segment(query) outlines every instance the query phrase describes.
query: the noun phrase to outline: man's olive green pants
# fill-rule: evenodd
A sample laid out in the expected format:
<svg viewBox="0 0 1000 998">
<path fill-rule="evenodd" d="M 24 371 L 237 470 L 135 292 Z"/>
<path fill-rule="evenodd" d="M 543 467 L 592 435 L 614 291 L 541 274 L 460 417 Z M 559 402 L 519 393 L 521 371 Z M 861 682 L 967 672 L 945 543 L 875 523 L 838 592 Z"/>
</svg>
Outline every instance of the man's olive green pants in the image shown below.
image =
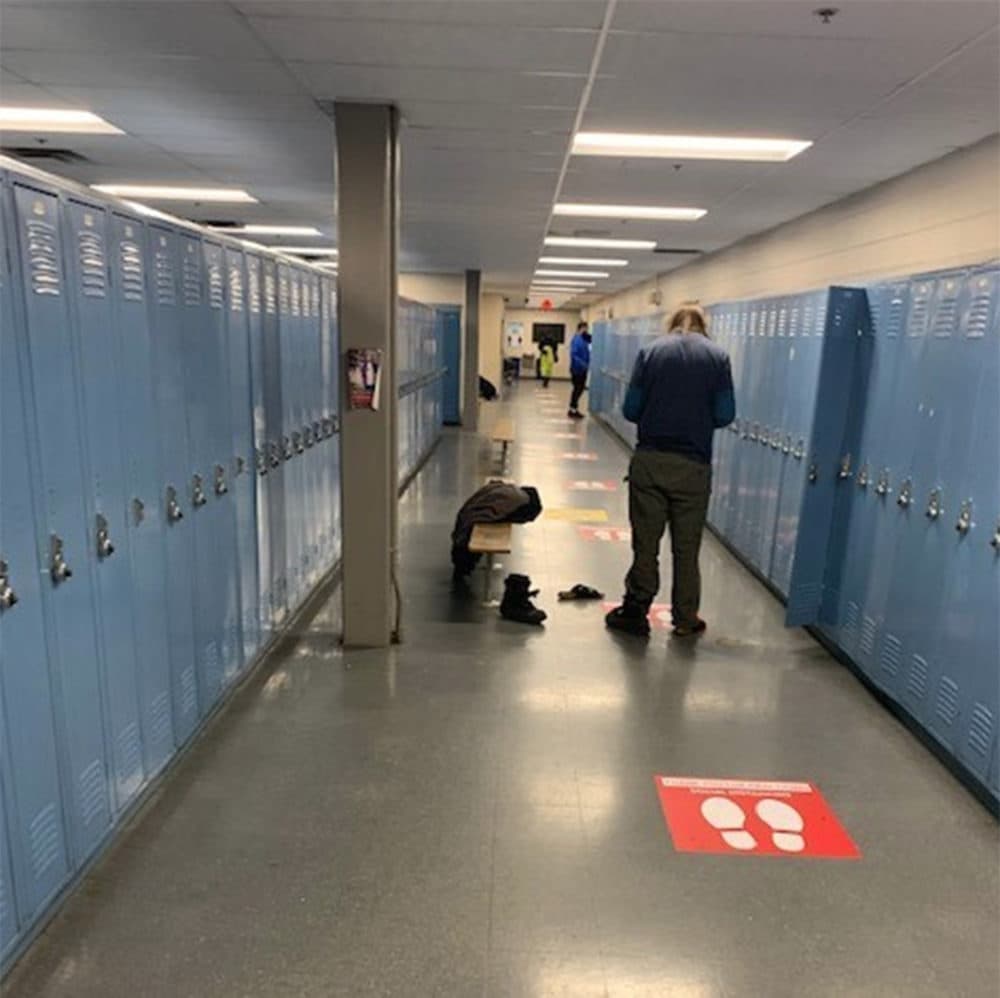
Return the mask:
<svg viewBox="0 0 1000 998">
<path fill-rule="evenodd" d="M 671 602 L 674 626 L 692 625 L 696 620 L 700 602 L 699 552 L 711 488 L 711 467 L 675 453 L 636 451 L 631 461 L 629 473 L 629 509 L 633 554 L 633 564 L 626 578 L 627 598 L 647 610 L 660 588 L 659 565 L 660 544 L 666 527 L 670 527 L 673 579 Z"/>
</svg>

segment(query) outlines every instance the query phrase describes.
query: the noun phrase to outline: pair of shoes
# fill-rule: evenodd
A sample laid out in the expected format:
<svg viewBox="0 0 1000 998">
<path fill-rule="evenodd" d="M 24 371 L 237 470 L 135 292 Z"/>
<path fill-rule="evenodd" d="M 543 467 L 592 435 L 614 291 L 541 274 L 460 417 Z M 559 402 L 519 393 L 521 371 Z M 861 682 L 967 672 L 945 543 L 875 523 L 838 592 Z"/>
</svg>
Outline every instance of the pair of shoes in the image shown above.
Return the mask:
<svg viewBox="0 0 1000 998">
<path fill-rule="evenodd" d="M 530 600 L 538 594 L 538 590 L 532 590 L 529 576 L 520 574 L 511 574 L 505 580 L 505 589 L 500 608 L 500 616 L 512 621 L 534 625 L 541 625 L 547 617 L 545 611 L 535 607 Z"/>
<path fill-rule="evenodd" d="M 677 637 L 685 637 L 697 635 L 704 632 L 707 628 L 706 622 L 699 617 L 695 617 L 694 623 L 686 624 L 675 624 L 673 628 L 673 634 Z"/>
<path fill-rule="evenodd" d="M 560 601 L 584 600 L 598 600 L 604 598 L 604 594 L 591 587 L 581 584 L 577 584 L 567 591 L 561 591 L 557 594 Z"/>
<path fill-rule="evenodd" d="M 650 627 L 647 609 L 626 597 L 622 604 L 608 613 L 605 618 L 605 624 L 610 629 L 642 637 L 648 637 L 650 633 Z"/>
</svg>

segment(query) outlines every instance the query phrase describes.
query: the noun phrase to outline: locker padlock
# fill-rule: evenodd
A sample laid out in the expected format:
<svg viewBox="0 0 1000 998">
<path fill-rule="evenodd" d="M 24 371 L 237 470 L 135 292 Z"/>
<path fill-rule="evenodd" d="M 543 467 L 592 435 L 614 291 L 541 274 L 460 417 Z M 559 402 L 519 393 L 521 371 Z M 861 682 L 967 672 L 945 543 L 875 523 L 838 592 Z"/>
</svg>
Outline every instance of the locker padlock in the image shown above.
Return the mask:
<svg viewBox="0 0 1000 998">
<path fill-rule="evenodd" d="M 236 456 L 234 460 L 234 477 L 238 477 L 244 473 L 246 466 L 246 462 L 244 458 L 240 456 Z"/>
<path fill-rule="evenodd" d="M 912 501 L 912 481 L 909 477 L 902 482 L 899 494 L 897 498 L 897 505 L 905 509 L 911 505 Z"/>
<path fill-rule="evenodd" d="M 272 441 L 269 443 L 270 463 L 272 468 L 280 467 L 282 456 L 279 446 L 276 442 Z"/>
<path fill-rule="evenodd" d="M 110 534 L 107 520 L 102 514 L 96 514 L 96 549 L 98 558 L 102 560 L 111 556 L 115 550 L 114 546 L 110 538 Z"/>
<path fill-rule="evenodd" d="M 286 435 L 282 437 L 282 453 L 284 460 L 290 460 L 294 455 L 291 439 Z"/>
<path fill-rule="evenodd" d="M 790 455 L 793 449 L 792 442 L 792 435 L 787 433 L 781 448 L 783 454 Z"/>
<path fill-rule="evenodd" d="M 225 469 L 223 465 L 217 464 L 214 469 L 214 489 L 215 495 L 220 497 L 228 493 L 228 486 L 226 482 Z"/>
<path fill-rule="evenodd" d="M 998 519 L 994 534 L 990 541 L 990 545 L 1000 554 L 1000 519 Z"/>
<path fill-rule="evenodd" d="M 816 463 L 811 463 L 809 467 L 808 476 L 808 480 L 810 484 L 815 484 L 818 480 L 818 467 Z"/>
<path fill-rule="evenodd" d="M 297 431 L 293 431 L 292 438 L 292 443 L 295 453 L 300 454 L 305 450 L 301 433 Z"/>
<path fill-rule="evenodd" d="M 973 511 L 971 498 L 962 502 L 958 519 L 954 529 L 964 536 L 968 532 L 972 525 L 972 515 Z"/>
<path fill-rule="evenodd" d="M 941 489 L 933 489 L 930 494 L 925 514 L 929 519 L 936 520 L 941 516 L 943 509 L 941 502 Z"/>
<path fill-rule="evenodd" d="M 267 462 L 264 453 L 260 448 L 255 448 L 255 459 L 256 469 L 259 475 L 264 476 L 267 472 Z"/>
<path fill-rule="evenodd" d="M 49 567 L 51 579 L 56 586 L 72 577 L 72 571 L 65 560 L 63 549 L 63 540 L 57 535 L 53 533 L 50 537 L 50 554 Z"/>
<path fill-rule="evenodd" d="M 838 475 L 838 480 L 845 480 L 851 477 L 851 454 L 847 453 L 841 460 Z"/>
<path fill-rule="evenodd" d="M 866 489 L 870 482 L 869 466 L 866 462 L 860 470 L 857 477 L 857 483 L 859 488 Z"/>
<path fill-rule="evenodd" d="M 204 492 L 203 481 L 201 475 L 195 474 L 192 479 L 192 505 L 197 508 L 206 504 L 207 498 Z"/>
<path fill-rule="evenodd" d="M 183 513 L 177 499 L 176 489 L 169 485 L 166 490 L 166 518 L 168 523 L 175 523 L 183 518 Z"/>
<path fill-rule="evenodd" d="M 0 559 L 0 610 L 6 610 L 12 608 L 18 601 L 18 597 L 15 591 L 10 584 L 8 566 L 5 560 Z"/>
<path fill-rule="evenodd" d="M 884 468 L 880 471 L 875 491 L 878 496 L 883 497 L 887 495 L 891 491 L 890 487 L 889 468 Z"/>
<path fill-rule="evenodd" d="M 800 437 L 798 443 L 792 453 L 792 456 L 797 460 L 802 460 L 805 455 L 805 439 Z"/>
<path fill-rule="evenodd" d="M 141 525 L 145 518 L 145 506 L 142 500 L 138 497 L 134 497 L 132 503 L 133 518 L 135 526 Z"/>
</svg>

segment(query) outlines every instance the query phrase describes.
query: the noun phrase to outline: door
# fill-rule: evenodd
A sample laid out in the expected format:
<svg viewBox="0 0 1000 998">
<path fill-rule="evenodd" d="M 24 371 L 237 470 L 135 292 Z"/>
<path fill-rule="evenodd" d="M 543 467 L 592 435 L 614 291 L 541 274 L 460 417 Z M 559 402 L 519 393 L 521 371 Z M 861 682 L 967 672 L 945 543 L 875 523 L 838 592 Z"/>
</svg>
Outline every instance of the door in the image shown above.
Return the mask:
<svg viewBox="0 0 1000 998">
<path fill-rule="evenodd" d="M 443 416 L 445 425 L 459 425 L 461 416 L 461 309 L 457 306 L 438 306 L 437 312 L 442 331 L 443 364 L 445 368 L 444 385 Z"/>
</svg>

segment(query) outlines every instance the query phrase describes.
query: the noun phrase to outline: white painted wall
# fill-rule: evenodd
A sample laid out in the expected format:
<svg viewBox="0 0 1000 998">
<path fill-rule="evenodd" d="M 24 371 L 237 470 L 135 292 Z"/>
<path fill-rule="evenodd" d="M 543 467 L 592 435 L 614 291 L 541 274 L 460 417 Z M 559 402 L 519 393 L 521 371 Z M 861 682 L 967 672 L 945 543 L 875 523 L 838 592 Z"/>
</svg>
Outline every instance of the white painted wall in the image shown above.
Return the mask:
<svg viewBox="0 0 1000 998">
<path fill-rule="evenodd" d="M 594 304 L 586 312 L 592 320 L 612 306 L 616 317 L 668 310 L 681 301 L 696 300 L 705 303 L 800 291 L 835 283 L 847 283 L 989 261 L 1000 256 L 1000 137 L 995 136 L 708 256 Z M 649 304 L 650 293 L 658 287 L 664 298 L 660 309 Z"/>
<path fill-rule="evenodd" d="M 504 316 L 504 322 L 520 321 L 522 325 L 526 352 L 531 354 L 532 358 L 537 355 L 537 349 L 532 341 L 532 324 L 536 322 L 547 323 L 563 323 L 567 329 L 565 343 L 559 346 L 558 361 L 555 367 L 554 377 L 569 379 L 569 345 L 581 317 L 579 311 L 563 310 L 508 309 Z"/>
</svg>

